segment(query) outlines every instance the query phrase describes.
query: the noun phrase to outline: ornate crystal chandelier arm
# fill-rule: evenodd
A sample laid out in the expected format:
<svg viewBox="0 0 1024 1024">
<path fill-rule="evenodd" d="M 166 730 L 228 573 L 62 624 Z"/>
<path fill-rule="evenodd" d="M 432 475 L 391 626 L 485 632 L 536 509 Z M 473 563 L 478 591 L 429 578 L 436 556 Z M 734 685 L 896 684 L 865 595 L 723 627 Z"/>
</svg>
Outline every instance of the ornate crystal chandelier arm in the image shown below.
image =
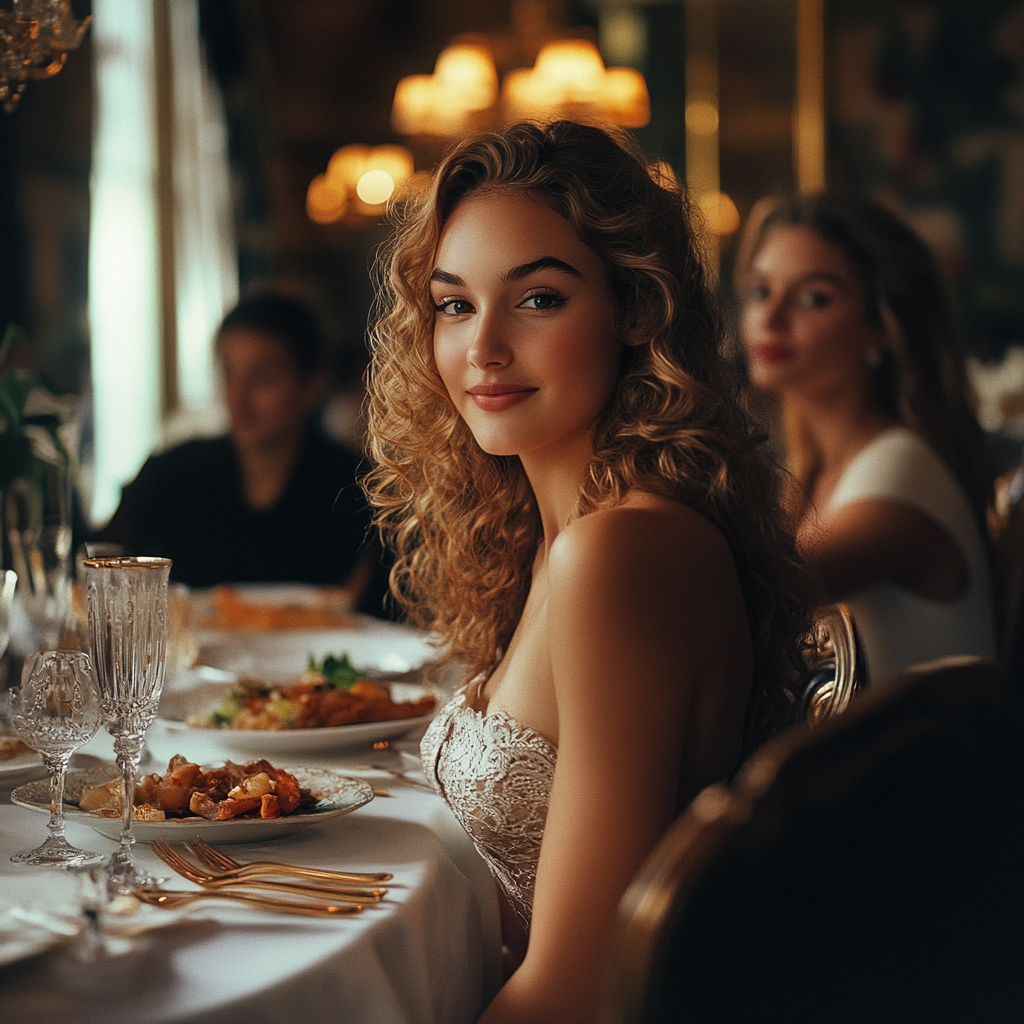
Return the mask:
<svg viewBox="0 0 1024 1024">
<path fill-rule="evenodd" d="M 91 16 L 80 21 L 73 18 L 69 0 L 14 0 L 11 11 L 0 10 L 0 100 L 8 114 L 12 113 L 28 81 L 53 77 L 62 69 L 70 51 L 78 47 L 91 20 Z"/>
</svg>

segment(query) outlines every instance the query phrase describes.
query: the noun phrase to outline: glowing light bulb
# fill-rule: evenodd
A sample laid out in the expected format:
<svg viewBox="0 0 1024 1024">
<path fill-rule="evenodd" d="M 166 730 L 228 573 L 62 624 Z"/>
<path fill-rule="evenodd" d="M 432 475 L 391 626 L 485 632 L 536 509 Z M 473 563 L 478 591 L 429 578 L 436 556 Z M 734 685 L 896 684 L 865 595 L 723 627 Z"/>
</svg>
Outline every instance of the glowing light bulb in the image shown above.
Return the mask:
<svg viewBox="0 0 1024 1024">
<path fill-rule="evenodd" d="M 395 180 L 386 170 L 374 169 L 366 172 L 360 177 L 356 185 L 356 195 L 365 203 L 370 206 L 376 206 L 385 204 L 395 191 Z"/>
</svg>

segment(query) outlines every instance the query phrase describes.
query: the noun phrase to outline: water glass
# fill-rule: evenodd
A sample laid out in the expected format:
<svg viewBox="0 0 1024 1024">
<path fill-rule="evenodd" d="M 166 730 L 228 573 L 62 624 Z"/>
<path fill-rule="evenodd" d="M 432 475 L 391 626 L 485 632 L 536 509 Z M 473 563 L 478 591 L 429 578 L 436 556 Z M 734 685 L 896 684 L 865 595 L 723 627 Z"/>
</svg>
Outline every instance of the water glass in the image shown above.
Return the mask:
<svg viewBox="0 0 1024 1024">
<path fill-rule="evenodd" d="M 124 802 L 120 846 L 106 867 L 110 885 L 126 892 L 136 885 L 152 883 L 151 877 L 134 866 L 130 849 L 135 840 L 132 828 L 135 780 L 146 733 L 155 718 L 164 680 L 168 617 L 168 581 L 171 559 L 148 557 L 87 558 L 83 564 L 92 655 L 100 691 L 102 723 L 113 738 L 115 758 L 124 782 Z"/>
<path fill-rule="evenodd" d="M 50 819 L 47 838 L 39 848 L 10 857 L 13 862 L 34 865 L 75 865 L 97 857 L 96 853 L 77 849 L 66 840 L 63 807 L 64 786 L 68 763 L 74 751 L 94 736 L 100 722 L 100 698 L 89 655 L 79 651 L 55 650 L 30 655 L 24 664 L 21 685 L 11 690 L 9 702 L 11 722 L 20 739 L 39 753 L 50 775 Z"/>
<path fill-rule="evenodd" d="M 70 477 L 62 466 L 46 465 L 37 479 L 17 478 L 10 483 L 4 494 L 4 517 L 12 561 L 18 575 L 18 593 L 37 633 L 38 649 L 53 649 L 59 646 L 72 610 L 72 580 L 70 511 Z"/>
</svg>

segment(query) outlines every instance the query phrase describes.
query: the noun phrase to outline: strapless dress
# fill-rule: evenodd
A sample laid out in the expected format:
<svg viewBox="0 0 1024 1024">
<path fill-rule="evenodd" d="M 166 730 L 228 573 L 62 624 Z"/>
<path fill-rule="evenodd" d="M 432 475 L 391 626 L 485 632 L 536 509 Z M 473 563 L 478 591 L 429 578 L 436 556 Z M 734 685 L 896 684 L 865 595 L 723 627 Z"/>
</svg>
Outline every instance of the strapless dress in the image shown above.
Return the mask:
<svg viewBox="0 0 1024 1024">
<path fill-rule="evenodd" d="M 439 710 L 420 743 L 424 774 L 445 800 L 476 846 L 527 932 L 530 926 L 536 874 L 557 757 L 557 747 L 539 733 L 520 724 L 500 710 L 485 716 L 467 704 L 464 689 Z"/>
</svg>

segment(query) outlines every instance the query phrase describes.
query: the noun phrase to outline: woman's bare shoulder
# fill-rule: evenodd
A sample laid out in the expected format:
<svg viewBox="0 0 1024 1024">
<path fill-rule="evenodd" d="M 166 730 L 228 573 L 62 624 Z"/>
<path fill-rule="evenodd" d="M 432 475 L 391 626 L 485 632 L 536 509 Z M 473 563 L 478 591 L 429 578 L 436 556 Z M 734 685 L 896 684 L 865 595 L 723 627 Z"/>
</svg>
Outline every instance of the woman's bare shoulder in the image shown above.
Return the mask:
<svg viewBox="0 0 1024 1024">
<path fill-rule="evenodd" d="M 575 574 L 588 568 L 601 572 L 615 569 L 624 563 L 669 567 L 691 565 L 694 569 L 724 567 L 732 564 L 732 555 L 725 537 L 713 523 L 694 509 L 680 502 L 653 493 L 630 492 L 622 503 L 595 511 L 572 521 L 557 537 L 551 549 L 551 568 L 553 572 L 568 571 Z"/>
</svg>

